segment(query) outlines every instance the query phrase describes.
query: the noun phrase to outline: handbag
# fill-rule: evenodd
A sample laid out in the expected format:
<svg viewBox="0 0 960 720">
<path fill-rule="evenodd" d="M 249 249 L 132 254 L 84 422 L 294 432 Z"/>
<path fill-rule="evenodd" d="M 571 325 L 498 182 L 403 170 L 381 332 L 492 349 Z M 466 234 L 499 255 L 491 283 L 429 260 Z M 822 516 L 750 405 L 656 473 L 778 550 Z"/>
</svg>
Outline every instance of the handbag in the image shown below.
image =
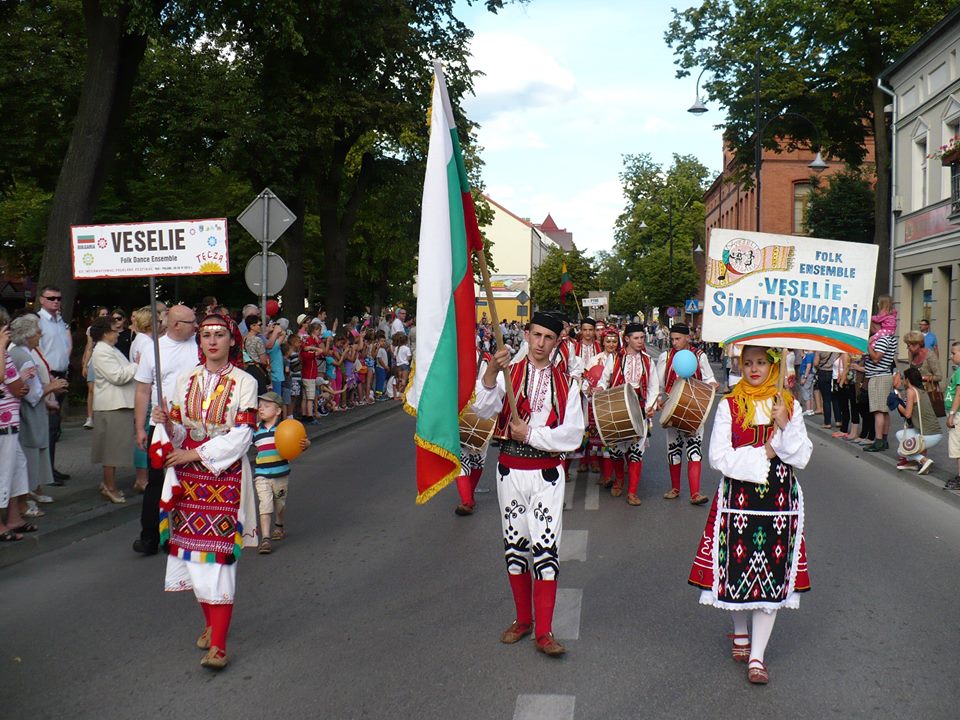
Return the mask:
<svg viewBox="0 0 960 720">
<path fill-rule="evenodd" d="M 944 395 L 939 383 L 939 382 L 931 384 L 934 386 L 928 392 L 928 396 L 931 402 L 934 412 L 937 417 L 946 417 L 946 411 Z"/>
<path fill-rule="evenodd" d="M 911 436 L 906 435 L 900 442 L 897 450 L 897 454 L 902 457 L 906 457 L 914 455 L 922 454 L 926 451 L 926 447 L 923 435 L 922 418 L 919 406 L 919 394 L 917 391 L 916 400 L 914 405 L 919 421 L 919 434 Z"/>
</svg>

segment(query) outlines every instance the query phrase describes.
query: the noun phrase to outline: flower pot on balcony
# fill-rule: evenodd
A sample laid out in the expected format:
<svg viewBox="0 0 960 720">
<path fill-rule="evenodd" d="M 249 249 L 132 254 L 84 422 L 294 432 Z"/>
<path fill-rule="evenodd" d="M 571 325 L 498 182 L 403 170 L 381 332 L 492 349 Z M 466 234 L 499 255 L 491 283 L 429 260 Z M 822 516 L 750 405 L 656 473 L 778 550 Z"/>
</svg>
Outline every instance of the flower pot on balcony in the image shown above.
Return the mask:
<svg viewBox="0 0 960 720">
<path fill-rule="evenodd" d="M 945 153 L 941 157 L 941 162 L 944 167 L 960 164 L 960 147 Z"/>
</svg>

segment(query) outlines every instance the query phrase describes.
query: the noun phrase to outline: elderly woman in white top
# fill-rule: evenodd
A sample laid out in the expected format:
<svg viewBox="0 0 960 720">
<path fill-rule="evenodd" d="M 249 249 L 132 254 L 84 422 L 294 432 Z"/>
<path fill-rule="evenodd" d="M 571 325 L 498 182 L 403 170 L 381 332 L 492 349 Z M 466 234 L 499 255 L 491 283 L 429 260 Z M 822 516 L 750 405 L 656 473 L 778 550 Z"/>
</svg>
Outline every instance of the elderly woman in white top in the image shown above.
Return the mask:
<svg viewBox="0 0 960 720">
<path fill-rule="evenodd" d="M 68 386 L 67 380 L 50 376 L 48 368 L 38 352 L 41 335 L 40 320 L 36 314 L 26 314 L 14 319 L 10 325 L 11 345 L 8 352 L 21 377 L 27 384 L 28 391 L 21 401 L 20 412 L 20 445 L 26 458 L 31 499 L 45 504 L 54 500 L 44 492 L 44 486 L 53 482 L 52 467 L 49 455 L 49 421 L 48 408 L 57 409 L 54 394 L 65 391 Z M 39 515 L 32 506 L 24 515 L 29 516 Z"/>
<path fill-rule="evenodd" d="M 103 481 L 100 486 L 101 493 L 113 503 L 125 503 L 125 498 L 116 485 L 116 467 L 132 465 L 134 440 L 133 433 L 135 386 L 134 377 L 137 366 L 129 361 L 115 346 L 118 338 L 118 330 L 109 318 L 96 318 L 90 328 L 91 338 L 95 343 L 91 356 L 91 360 L 95 378 L 95 386 L 93 402 L 94 430 L 91 458 L 91 463 L 103 465 Z"/>
</svg>

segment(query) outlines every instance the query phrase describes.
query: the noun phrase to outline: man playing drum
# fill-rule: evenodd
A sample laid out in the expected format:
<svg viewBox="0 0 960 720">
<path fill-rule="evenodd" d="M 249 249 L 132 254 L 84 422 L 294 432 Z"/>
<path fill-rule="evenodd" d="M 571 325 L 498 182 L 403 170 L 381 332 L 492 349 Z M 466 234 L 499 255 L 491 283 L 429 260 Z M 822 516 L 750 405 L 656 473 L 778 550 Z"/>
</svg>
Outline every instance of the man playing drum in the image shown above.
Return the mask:
<svg viewBox="0 0 960 720">
<path fill-rule="evenodd" d="M 652 415 L 658 396 L 659 383 L 657 370 L 645 348 L 645 336 L 642 324 L 632 323 L 627 325 L 624 332 L 625 342 L 624 354 L 609 358 L 598 384 L 600 390 L 629 383 L 636 390 L 640 403 L 648 417 Z M 642 472 L 642 462 L 647 438 L 638 436 L 637 440 L 618 443 L 608 451 L 619 471 L 611 494 L 616 497 L 622 493 L 623 480 L 622 459 L 626 456 L 629 480 L 627 502 L 633 506 L 639 506 L 641 502 L 637 493 Z"/>
<path fill-rule="evenodd" d="M 671 480 L 671 488 L 663 497 L 671 500 L 679 497 L 681 486 L 681 465 L 684 451 L 687 457 L 687 474 L 690 492 L 690 503 L 697 505 L 705 504 L 710 499 L 700 493 L 702 450 L 702 427 L 695 433 L 688 433 L 672 427 L 666 427 L 667 455 Z M 684 324 L 675 324 L 670 330 L 671 350 L 660 354 L 657 363 L 657 370 L 661 385 L 661 394 L 656 408 L 661 410 L 678 377 L 673 367 L 673 359 L 677 352 L 686 349 L 694 353 L 697 358 L 697 369 L 693 377 L 715 388 L 718 386 L 707 356 L 700 350 L 690 346 L 690 328 Z"/>
<path fill-rule="evenodd" d="M 534 315 L 526 335 L 528 356 L 511 365 L 508 351 L 501 349 L 490 360 L 475 389 L 474 411 L 480 418 L 498 414 L 495 435 L 501 439 L 497 481 L 506 565 L 516 610 L 516 620 L 502 633 L 501 642 L 509 644 L 516 643 L 535 629 L 536 649 L 550 656 L 561 656 L 566 650 L 552 635 L 552 619 L 556 600 L 565 482 L 562 454 L 580 447 L 584 429 L 582 406 L 577 382 L 550 362 L 562 329 L 561 320 L 539 312 Z M 513 418 L 506 394 L 503 369 L 508 370 L 519 417 Z"/>
<path fill-rule="evenodd" d="M 583 473 L 589 471 L 600 472 L 599 461 L 601 446 L 595 420 L 590 413 L 589 388 L 589 382 L 583 382 L 580 387 L 583 395 L 584 416 L 587 423 L 587 441 L 581 452 L 570 454 L 571 458 L 580 458 L 578 472 Z M 591 367 L 596 356 L 600 354 L 602 350 L 601 345 L 596 336 L 596 321 L 592 318 L 586 317 L 581 320 L 580 327 L 580 337 L 572 344 L 573 355 L 578 358 L 582 367 L 586 369 Z"/>
</svg>

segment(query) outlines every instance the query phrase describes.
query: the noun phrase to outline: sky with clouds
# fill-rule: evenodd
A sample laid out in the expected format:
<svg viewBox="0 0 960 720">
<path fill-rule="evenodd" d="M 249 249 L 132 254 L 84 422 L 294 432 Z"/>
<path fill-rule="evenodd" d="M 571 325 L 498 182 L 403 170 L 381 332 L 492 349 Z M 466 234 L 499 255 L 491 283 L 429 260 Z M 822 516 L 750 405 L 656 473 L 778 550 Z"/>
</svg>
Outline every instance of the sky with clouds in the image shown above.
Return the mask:
<svg viewBox="0 0 960 720">
<path fill-rule="evenodd" d="M 694 102 L 696 76 L 676 79 L 672 53 L 662 38 L 671 19 L 670 4 L 689 5 L 658 0 L 532 0 L 526 4 L 510 4 L 496 15 L 486 11 L 481 0 L 472 7 L 460 0 L 457 14 L 474 32 L 471 67 L 486 74 L 475 81 L 476 96 L 464 99 L 467 116 L 481 124 L 478 134 L 485 164 L 483 177 L 488 195 L 518 215 L 540 223 L 549 211 L 559 226 L 573 232 L 576 245 L 589 253 L 613 248 L 613 223 L 625 206 L 619 179 L 623 154 L 651 153 L 655 161 L 668 167 L 674 153 L 695 155 L 716 174 L 722 161 L 721 134 L 712 127 L 723 119 L 717 106 L 699 117 L 685 111 Z"/>
</svg>

